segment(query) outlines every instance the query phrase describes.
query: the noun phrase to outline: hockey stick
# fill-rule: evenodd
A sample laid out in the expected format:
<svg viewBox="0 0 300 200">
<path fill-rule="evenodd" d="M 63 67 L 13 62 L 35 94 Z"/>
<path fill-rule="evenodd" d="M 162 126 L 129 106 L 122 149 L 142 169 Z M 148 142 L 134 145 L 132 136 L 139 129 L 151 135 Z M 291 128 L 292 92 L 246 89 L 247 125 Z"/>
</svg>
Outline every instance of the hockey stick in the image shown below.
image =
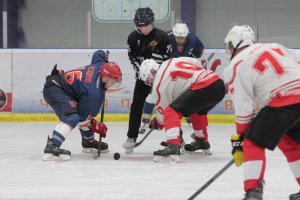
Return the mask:
<svg viewBox="0 0 300 200">
<path fill-rule="evenodd" d="M 149 120 L 149 122 L 144 122 L 144 123 L 139 132 L 139 134 L 144 134 L 146 131 L 146 125 L 149 124 L 150 120 L 152 116 L 156 111 L 155 107 L 150 115 Z"/>
<path fill-rule="evenodd" d="M 154 129 L 150 129 L 147 133 L 139 142 L 135 143 L 134 148 L 137 147 L 143 143 L 143 142 L 150 134 Z"/>
<path fill-rule="evenodd" d="M 103 123 L 104 118 L 105 102 L 105 91 L 104 94 L 102 105 L 101 111 L 100 122 Z M 101 149 L 102 137 L 99 133 L 99 139 L 98 143 L 99 142 L 98 144 L 97 157 L 100 157 Z M 108 60 L 109 56 L 109 52 L 110 51 L 106 50 L 107 62 L 109 62 Z"/>
<path fill-rule="evenodd" d="M 194 199 L 203 191 L 213 182 L 221 175 L 234 163 L 235 163 L 234 159 L 233 159 L 228 163 L 220 170 L 208 181 L 200 188 L 190 197 L 189 196 L 188 200 L 192 200 Z"/>
<path fill-rule="evenodd" d="M 203 65 L 203 68 L 206 69 L 207 69 L 207 65 L 208 63 L 212 58 L 215 54 L 215 52 L 212 52 L 209 56 L 205 61 Z"/>
<path fill-rule="evenodd" d="M 103 123 L 104 117 L 105 103 L 105 94 L 104 92 L 104 97 L 103 99 L 101 111 L 100 122 Z M 97 157 L 100 157 L 101 149 L 102 137 L 99 133 L 99 140 L 97 153 Z"/>
</svg>

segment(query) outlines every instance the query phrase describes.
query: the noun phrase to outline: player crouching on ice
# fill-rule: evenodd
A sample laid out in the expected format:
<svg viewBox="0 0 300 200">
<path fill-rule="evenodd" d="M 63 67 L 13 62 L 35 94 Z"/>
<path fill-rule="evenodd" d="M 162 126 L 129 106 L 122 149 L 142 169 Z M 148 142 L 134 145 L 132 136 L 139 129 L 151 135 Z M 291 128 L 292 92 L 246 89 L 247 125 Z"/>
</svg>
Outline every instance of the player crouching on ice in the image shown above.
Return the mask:
<svg viewBox="0 0 300 200">
<path fill-rule="evenodd" d="M 225 94 L 225 87 L 224 83 L 217 74 L 209 70 L 203 69 L 197 59 L 189 57 L 179 57 L 170 59 L 164 62 L 159 66 L 154 60 L 148 59 L 144 60 L 140 68 L 140 76 L 143 81 L 150 86 L 153 85 L 151 95 L 155 103 L 157 111 L 157 117 L 150 122 L 150 128 L 163 130 L 161 129 L 165 128 L 167 145 L 163 150 L 154 151 L 154 161 L 158 161 L 164 157 L 169 157 L 176 162 L 180 161 L 179 157 L 180 153 L 180 137 L 181 123 L 180 121 L 182 117 L 190 116 L 195 135 L 194 141 L 190 144 L 185 145 L 185 150 L 192 151 L 203 149 L 211 154 L 209 150 L 210 146 L 207 139 L 209 136 L 201 131 L 201 115 L 205 115 L 223 99 Z"/>
<path fill-rule="evenodd" d="M 71 152 L 60 147 L 69 133 L 78 125 L 82 136 L 82 142 L 83 152 L 90 152 L 94 149 L 98 149 L 99 142 L 94 139 L 94 133 L 100 134 L 104 139 L 106 136 L 107 128 L 105 124 L 97 121 L 93 118 L 97 115 L 104 100 L 105 91 L 110 87 L 119 87 L 122 80 L 122 74 L 118 65 L 113 62 L 108 62 L 106 53 L 101 50 L 97 50 L 93 55 L 91 64 L 80 68 L 74 69 L 65 73 L 63 71 L 57 70 L 56 65 L 52 71 L 51 75 L 47 76 L 43 91 L 44 98 L 46 101 L 53 109 L 60 120 L 60 123 L 53 129 L 52 138 L 48 138 L 47 144 L 44 150 L 44 155 L 42 160 L 56 160 L 63 161 L 70 160 Z M 101 152 L 108 152 L 108 144 L 102 141 L 101 146 Z"/>
</svg>

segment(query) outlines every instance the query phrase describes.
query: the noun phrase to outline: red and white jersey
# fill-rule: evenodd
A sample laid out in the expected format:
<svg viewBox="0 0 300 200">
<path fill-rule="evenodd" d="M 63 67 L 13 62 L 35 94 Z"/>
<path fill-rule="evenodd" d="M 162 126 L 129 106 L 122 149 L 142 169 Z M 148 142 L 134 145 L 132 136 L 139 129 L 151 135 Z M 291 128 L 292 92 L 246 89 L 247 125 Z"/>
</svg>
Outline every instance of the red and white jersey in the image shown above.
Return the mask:
<svg viewBox="0 0 300 200">
<path fill-rule="evenodd" d="M 229 65 L 224 69 L 224 78 L 228 88 L 228 92 L 233 100 L 234 110 L 236 117 L 237 133 L 243 134 L 254 116 L 256 107 L 256 102 L 258 102 L 260 109 L 267 105 L 274 107 L 279 107 L 293 104 L 300 103 L 300 53 L 294 50 L 288 49 L 276 43 L 264 44 L 259 43 L 250 46 L 242 51 L 232 59 Z"/>
<path fill-rule="evenodd" d="M 202 67 L 197 59 L 189 57 L 181 57 L 177 58 L 172 58 L 162 63 L 156 74 L 152 89 L 151 96 L 155 103 L 157 110 L 157 118 L 159 123 L 163 124 L 163 113 L 166 107 L 170 105 L 173 101 L 183 93 L 189 89 L 193 90 L 197 90 L 208 86 L 214 82 L 220 79 L 218 75 L 212 71 L 204 69 Z"/>
</svg>

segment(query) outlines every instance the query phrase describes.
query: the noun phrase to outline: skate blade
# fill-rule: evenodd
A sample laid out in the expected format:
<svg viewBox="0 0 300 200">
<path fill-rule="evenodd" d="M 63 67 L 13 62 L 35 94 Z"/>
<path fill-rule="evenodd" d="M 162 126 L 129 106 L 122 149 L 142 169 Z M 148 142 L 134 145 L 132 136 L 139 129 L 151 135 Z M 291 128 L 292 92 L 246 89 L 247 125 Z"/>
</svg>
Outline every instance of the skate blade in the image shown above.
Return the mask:
<svg viewBox="0 0 300 200">
<path fill-rule="evenodd" d="M 42 158 L 43 161 L 57 161 L 59 162 L 66 161 L 70 160 L 71 156 L 70 155 L 62 154 L 58 156 L 54 156 L 53 154 L 45 153 Z"/>
<path fill-rule="evenodd" d="M 209 149 L 207 150 L 203 150 L 189 151 L 185 150 L 184 153 L 192 155 L 195 154 L 195 155 L 198 154 L 206 155 L 207 156 L 212 155 L 212 153 Z"/>
<path fill-rule="evenodd" d="M 182 160 L 180 160 L 180 156 L 178 155 L 162 156 L 154 155 L 153 160 L 155 162 L 161 162 L 171 160 L 173 164 L 174 163 L 178 163 Z"/>
<path fill-rule="evenodd" d="M 98 152 L 98 149 L 90 148 L 82 148 L 82 152 L 85 153 L 93 153 Z M 109 149 L 104 149 L 106 150 L 102 150 L 99 152 L 104 153 L 110 152 L 109 151 Z"/>
</svg>

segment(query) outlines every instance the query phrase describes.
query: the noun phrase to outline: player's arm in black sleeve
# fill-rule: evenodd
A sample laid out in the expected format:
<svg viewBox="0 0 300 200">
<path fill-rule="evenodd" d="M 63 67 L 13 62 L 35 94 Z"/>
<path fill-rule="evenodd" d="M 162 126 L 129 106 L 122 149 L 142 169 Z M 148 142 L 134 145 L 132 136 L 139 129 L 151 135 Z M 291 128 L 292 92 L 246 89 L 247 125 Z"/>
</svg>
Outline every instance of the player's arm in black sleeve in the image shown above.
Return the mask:
<svg viewBox="0 0 300 200">
<path fill-rule="evenodd" d="M 159 48 L 159 52 L 155 53 L 152 53 L 152 56 L 155 61 L 160 64 L 161 63 L 166 60 L 170 58 L 171 56 L 172 51 L 171 44 L 168 34 L 164 33 L 162 36 L 161 34 Z"/>
<path fill-rule="evenodd" d="M 128 37 L 127 41 L 128 55 L 130 61 L 133 67 L 136 72 L 136 76 L 138 76 L 139 70 L 140 65 L 143 60 L 138 56 L 136 52 L 135 39 L 131 33 Z"/>
</svg>

